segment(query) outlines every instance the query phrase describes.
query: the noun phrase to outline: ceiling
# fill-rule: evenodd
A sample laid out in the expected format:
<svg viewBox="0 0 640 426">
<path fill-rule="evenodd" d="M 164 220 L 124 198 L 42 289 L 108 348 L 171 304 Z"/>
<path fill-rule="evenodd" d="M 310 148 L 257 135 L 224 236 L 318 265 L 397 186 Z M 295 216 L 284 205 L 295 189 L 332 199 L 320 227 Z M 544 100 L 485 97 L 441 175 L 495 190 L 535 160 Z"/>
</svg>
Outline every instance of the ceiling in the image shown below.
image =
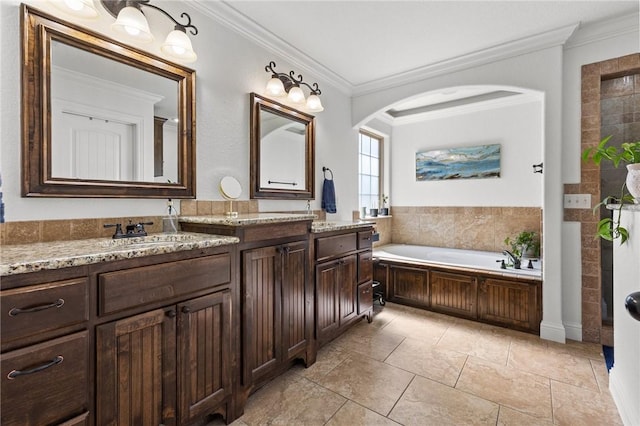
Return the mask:
<svg viewBox="0 0 640 426">
<path fill-rule="evenodd" d="M 468 1 L 392 0 L 367 1 L 355 0 L 240 1 L 236 0 L 213 2 L 205 0 L 194 0 L 201 8 L 209 11 L 228 25 L 269 49 L 287 58 L 302 71 L 312 70 L 352 95 L 400 84 L 403 77 L 413 73 L 425 75 L 426 71 L 459 61 L 476 60 L 486 53 L 509 52 L 509 46 L 516 45 L 520 48 L 528 40 L 540 40 L 543 34 L 560 34 L 563 43 L 577 27 L 619 17 L 627 17 L 638 13 L 640 1 L 591 0 L 587 1 L 572 0 L 554 1 L 522 0 L 500 1 L 472 0 Z M 459 92 L 448 98 L 441 93 L 438 98 L 426 101 L 429 105 L 461 99 Z M 425 101 L 417 101 L 418 105 L 410 105 L 406 108 L 418 108 L 426 106 Z"/>
</svg>

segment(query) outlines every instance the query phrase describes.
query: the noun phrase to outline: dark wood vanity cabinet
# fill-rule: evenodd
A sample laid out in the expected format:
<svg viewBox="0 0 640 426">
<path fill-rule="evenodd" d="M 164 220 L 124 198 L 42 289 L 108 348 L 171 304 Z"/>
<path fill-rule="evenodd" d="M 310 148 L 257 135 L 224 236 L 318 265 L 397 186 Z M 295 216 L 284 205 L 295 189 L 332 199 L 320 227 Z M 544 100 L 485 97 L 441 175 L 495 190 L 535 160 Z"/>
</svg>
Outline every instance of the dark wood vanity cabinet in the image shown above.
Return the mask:
<svg viewBox="0 0 640 426">
<path fill-rule="evenodd" d="M 235 236 L 241 240 L 238 249 L 239 266 L 241 327 L 237 334 L 241 336 L 241 359 L 239 372 L 236 413 L 241 415 L 248 396 L 265 383 L 288 369 L 296 359 L 300 359 L 308 366 L 315 362 L 315 348 L 313 340 L 313 283 L 310 271 L 309 237 L 311 218 L 299 221 L 237 225 L 180 222 L 183 231 Z"/>
<path fill-rule="evenodd" d="M 315 274 L 315 332 L 318 343 L 322 345 L 335 338 L 362 316 L 366 316 L 371 321 L 373 307 L 372 298 L 372 288 L 373 268 L 371 251 L 372 243 L 372 228 L 366 229 L 349 230 L 337 231 L 315 234 L 314 242 Z"/>
<path fill-rule="evenodd" d="M 100 393 L 96 408 L 98 424 L 188 424 L 213 412 L 231 396 L 232 388 L 231 361 L 231 291 L 225 290 L 99 326 L 96 330 L 97 357 L 96 366 L 96 385 Z"/>
<path fill-rule="evenodd" d="M 244 299 L 244 347 L 246 348 L 244 356 L 244 382 L 253 384 L 260 383 L 262 379 L 270 377 L 292 359 L 301 356 L 306 359 L 308 346 L 311 337 L 308 330 L 307 311 L 308 294 L 309 288 L 307 284 L 308 241 L 296 242 L 245 250 L 242 252 Z"/>
<path fill-rule="evenodd" d="M 2 309 L 2 352 L 0 359 L 2 374 L 2 425 L 82 424 L 95 425 L 159 424 L 174 425 L 204 423 L 209 415 L 219 413 L 229 422 L 235 419 L 233 387 L 238 361 L 239 337 L 237 331 L 239 322 L 235 246 L 221 246 L 62 269 L 3 277 L 0 298 Z"/>
<path fill-rule="evenodd" d="M 92 276 L 97 285 L 96 368 L 96 424 L 156 424 L 175 425 L 190 424 L 206 418 L 208 414 L 220 413 L 228 422 L 234 419 L 233 388 L 233 366 L 237 345 L 232 338 L 233 317 L 234 269 L 235 262 L 233 252 L 217 250 L 205 256 L 188 257 L 169 262 L 137 265 L 125 269 L 96 271 Z"/>
</svg>

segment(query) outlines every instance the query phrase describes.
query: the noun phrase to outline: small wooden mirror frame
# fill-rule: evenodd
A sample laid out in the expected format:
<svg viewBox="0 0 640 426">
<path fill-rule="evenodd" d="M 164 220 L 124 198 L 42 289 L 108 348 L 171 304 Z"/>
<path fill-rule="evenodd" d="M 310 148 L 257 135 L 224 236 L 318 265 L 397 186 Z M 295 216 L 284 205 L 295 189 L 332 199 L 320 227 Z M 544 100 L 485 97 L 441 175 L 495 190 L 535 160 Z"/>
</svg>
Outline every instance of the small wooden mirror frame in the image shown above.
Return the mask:
<svg viewBox="0 0 640 426">
<path fill-rule="evenodd" d="M 261 96 L 255 93 L 250 93 L 250 100 L 251 107 L 250 118 L 250 199 L 293 199 L 314 200 L 315 153 L 315 117 Z M 261 130 L 260 115 L 262 111 L 281 116 L 292 121 L 302 123 L 305 127 L 304 189 L 280 189 L 261 187 Z"/>
<path fill-rule="evenodd" d="M 64 21 L 23 4 L 21 9 L 22 61 L 22 197 L 42 197 L 177 198 L 195 198 L 196 188 L 195 133 L 195 71 L 126 45 L 94 32 Z M 88 52 L 176 81 L 178 89 L 178 182 L 142 182 L 95 180 L 52 177 L 51 172 L 51 82 L 51 44 L 54 39 Z"/>
</svg>

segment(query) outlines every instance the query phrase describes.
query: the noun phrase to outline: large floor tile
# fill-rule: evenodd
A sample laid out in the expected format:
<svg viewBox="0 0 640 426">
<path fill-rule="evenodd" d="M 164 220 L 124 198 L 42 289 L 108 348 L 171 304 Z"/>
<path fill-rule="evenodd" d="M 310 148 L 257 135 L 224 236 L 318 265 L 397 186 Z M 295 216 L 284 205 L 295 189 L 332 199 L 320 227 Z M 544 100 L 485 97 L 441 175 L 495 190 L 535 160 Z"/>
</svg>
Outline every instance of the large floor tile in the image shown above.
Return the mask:
<svg viewBox="0 0 640 426">
<path fill-rule="evenodd" d="M 330 420 L 325 426 L 397 426 L 399 424 L 377 413 L 351 401 L 348 401 Z"/>
<path fill-rule="evenodd" d="M 329 344 L 319 350 L 317 354 L 317 358 L 314 364 L 307 368 L 301 365 L 297 365 L 293 367 L 294 371 L 300 375 L 312 381 L 317 382 L 342 362 L 349 357 L 351 352 L 345 349 L 332 344 Z"/>
<path fill-rule="evenodd" d="M 529 373 L 482 360 L 474 357 L 469 357 L 457 382 L 456 388 L 538 418 L 552 420 L 550 387 L 549 379 Z"/>
<path fill-rule="evenodd" d="M 404 340 L 403 336 L 387 332 L 371 326 L 367 325 L 356 327 L 333 341 L 332 344 L 336 346 L 367 357 L 382 361 L 387 358 L 400 343 Z"/>
<path fill-rule="evenodd" d="M 509 353 L 510 342 L 510 338 L 493 332 L 493 328 L 490 328 L 481 324 L 473 323 L 466 321 L 457 324 L 449 328 L 444 334 L 437 345 L 440 348 L 465 353 L 469 355 L 499 364 L 506 365 Z"/>
<path fill-rule="evenodd" d="M 501 405 L 497 423 L 497 426 L 552 426 L 553 422 L 533 417 Z"/>
<path fill-rule="evenodd" d="M 353 354 L 321 379 L 318 383 L 338 394 L 383 415 L 387 415 L 415 375 L 370 358 Z"/>
<path fill-rule="evenodd" d="M 596 378 L 600 392 L 609 392 L 609 373 L 606 365 L 603 361 L 599 360 L 593 360 L 593 358 L 590 362 Z"/>
<path fill-rule="evenodd" d="M 494 403 L 424 378 L 416 376 L 389 415 L 391 419 L 405 425 L 495 425 L 498 415 L 499 405 Z"/>
<path fill-rule="evenodd" d="M 324 425 L 339 408 L 346 402 L 345 398 L 294 373 L 288 372 L 272 381 L 249 398 L 244 414 L 239 420 L 249 426 L 266 424 L 281 425 L 303 424 L 308 425 Z"/>
<path fill-rule="evenodd" d="M 419 339 L 434 345 L 440 340 L 443 335 L 452 324 L 452 322 L 444 321 L 440 318 L 414 314 L 408 315 L 398 316 L 386 325 L 383 330 L 389 332 L 414 339 Z"/>
<path fill-rule="evenodd" d="M 554 424 L 561 425 L 579 426 L 606 425 L 610 426 L 623 425 L 616 408 L 615 403 L 608 392 L 598 392 L 552 380 L 551 384 Z"/>
<path fill-rule="evenodd" d="M 599 389 L 590 360 L 586 358 L 565 352 L 556 351 L 549 348 L 545 349 L 528 345 L 527 346 L 514 342 L 511 346 L 508 363 L 509 367 L 547 377 L 573 385 L 587 388 L 595 391 Z"/>
<path fill-rule="evenodd" d="M 452 387 L 455 386 L 468 355 L 462 353 L 436 347 L 426 342 L 407 338 L 399 345 L 385 361 L 386 363 Z"/>
</svg>

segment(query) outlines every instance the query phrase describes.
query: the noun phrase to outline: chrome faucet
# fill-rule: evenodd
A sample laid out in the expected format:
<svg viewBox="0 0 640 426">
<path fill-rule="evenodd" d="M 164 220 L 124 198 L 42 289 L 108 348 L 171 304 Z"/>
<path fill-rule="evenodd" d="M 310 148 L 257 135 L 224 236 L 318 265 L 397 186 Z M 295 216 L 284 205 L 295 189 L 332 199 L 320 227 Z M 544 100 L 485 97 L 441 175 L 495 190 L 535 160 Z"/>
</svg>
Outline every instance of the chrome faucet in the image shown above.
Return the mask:
<svg viewBox="0 0 640 426">
<path fill-rule="evenodd" d="M 521 260 L 514 255 L 514 254 L 507 250 L 503 250 L 502 254 L 507 256 L 512 263 L 513 263 L 514 269 L 521 269 Z"/>
</svg>

